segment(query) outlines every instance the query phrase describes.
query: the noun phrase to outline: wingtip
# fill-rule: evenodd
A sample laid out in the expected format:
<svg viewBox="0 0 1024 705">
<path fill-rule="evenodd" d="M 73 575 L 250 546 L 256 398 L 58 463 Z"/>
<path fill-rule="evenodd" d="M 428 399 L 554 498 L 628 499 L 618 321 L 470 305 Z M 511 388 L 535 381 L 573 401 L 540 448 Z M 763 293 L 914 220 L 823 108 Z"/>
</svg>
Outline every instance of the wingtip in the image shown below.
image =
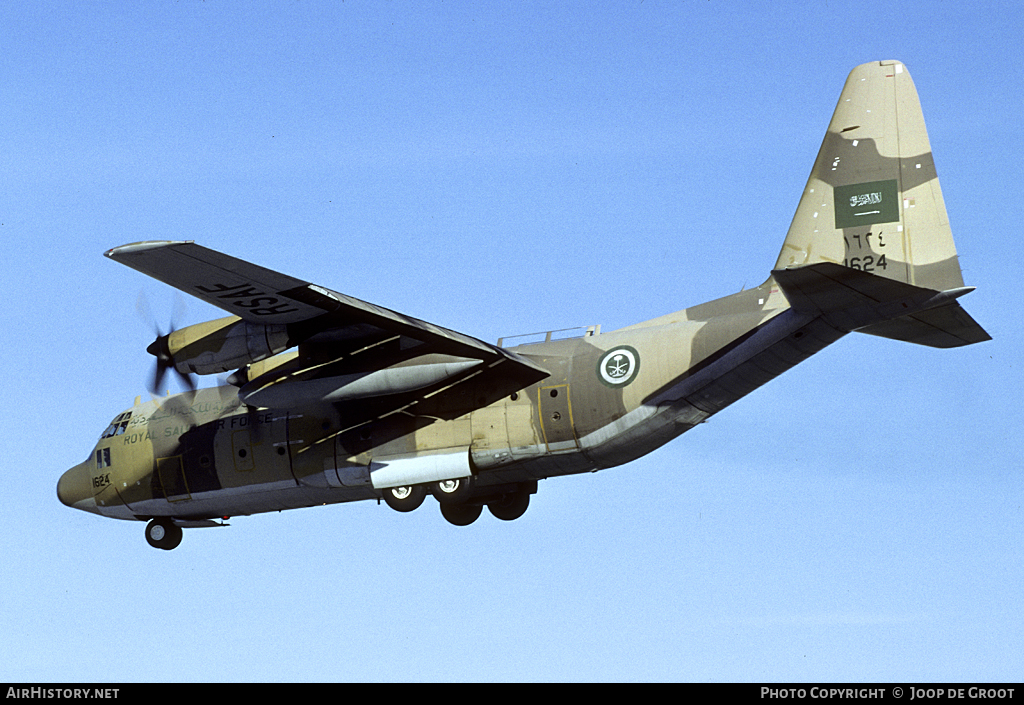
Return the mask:
<svg viewBox="0 0 1024 705">
<path fill-rule="evenodd" d="M 143 241 L 124 245 L 112 248 L 106 251 L 104 255 L 109 258 L 115 259 L 119 256 L 128 255 L 169 246 L 195 243 L 189 239 L 188 241 Z"/>
</svg>

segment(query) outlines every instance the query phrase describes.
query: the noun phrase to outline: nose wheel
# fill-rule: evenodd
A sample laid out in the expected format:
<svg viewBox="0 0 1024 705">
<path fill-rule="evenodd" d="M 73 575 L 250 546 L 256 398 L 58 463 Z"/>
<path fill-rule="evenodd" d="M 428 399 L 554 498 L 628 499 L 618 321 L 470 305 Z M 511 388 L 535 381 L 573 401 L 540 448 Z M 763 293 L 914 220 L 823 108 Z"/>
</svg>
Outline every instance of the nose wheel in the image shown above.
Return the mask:
<svg viewBox="0 0 1024 705">
<path fill-rule="evenodd" d="M 148 543 L 155 548 L 166 550 L 172 550 L 180 544 L 183 532 L 181 528 L 168 518 L 160 517 L 150 521 L 146 528 L 146 538 Z"/>
</svg>

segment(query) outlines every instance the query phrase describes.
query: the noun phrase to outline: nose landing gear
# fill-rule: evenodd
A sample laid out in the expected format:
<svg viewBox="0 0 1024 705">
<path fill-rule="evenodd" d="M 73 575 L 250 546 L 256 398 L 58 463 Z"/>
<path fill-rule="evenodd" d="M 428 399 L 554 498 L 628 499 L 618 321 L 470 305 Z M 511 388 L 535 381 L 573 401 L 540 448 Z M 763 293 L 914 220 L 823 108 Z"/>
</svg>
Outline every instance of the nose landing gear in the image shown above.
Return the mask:
<svg viewBox="0 0 1024 705">
<path fill-rule="evenodd" d="M 151 520 L 147 526 L 145 533 L 147 542 L 152 546 L 163 550 L 172 550 L 180 544 L 183 532 L 181 528 L 170 519 L 165 517 L 159 517 Z"/>
</svg>

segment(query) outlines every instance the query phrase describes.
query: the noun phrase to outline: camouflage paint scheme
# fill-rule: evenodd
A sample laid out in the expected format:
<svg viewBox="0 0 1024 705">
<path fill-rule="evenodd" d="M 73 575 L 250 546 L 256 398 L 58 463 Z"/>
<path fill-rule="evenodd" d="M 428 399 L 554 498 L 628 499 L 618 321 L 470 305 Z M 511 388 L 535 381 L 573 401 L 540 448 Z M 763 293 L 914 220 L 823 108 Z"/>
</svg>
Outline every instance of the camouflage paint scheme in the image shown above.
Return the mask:
<svg viewBox="0 0 1024 705">
<path fill-rule="evenodd" d="M 403 512 L 418 506 L 427 490 L 436 496 L 451 523 L 470 524 L 485 505 L 502 520 L 521 515 L 540 479 L 613 467 L 647 454 L 853 330 L 936 347 L 954 347 L 990 339 L 955 300 L 971 290 L 964 285 L 915 87 L 901 62 L 887 61 L 860 65 L 850 74 L 774 269 L 764 285 L 609 333 L 590 327 L 583 336 L 501 348 L 340 294 L 186 242 L 137 243 L 110 250 L 107 255 L 237 315 L 175 331 L 149 349 L 183 374 L 235 371 L 227 385 L 141 402 L 116 417 L 86 461 L 64 473 L 57 495 L 68 506 L 119 519 L 150 521 L 146 537 L 159 548 L 176 547 L 182 527 L 218 525 L 217 518 L 381 497 Z"/>
</svg>

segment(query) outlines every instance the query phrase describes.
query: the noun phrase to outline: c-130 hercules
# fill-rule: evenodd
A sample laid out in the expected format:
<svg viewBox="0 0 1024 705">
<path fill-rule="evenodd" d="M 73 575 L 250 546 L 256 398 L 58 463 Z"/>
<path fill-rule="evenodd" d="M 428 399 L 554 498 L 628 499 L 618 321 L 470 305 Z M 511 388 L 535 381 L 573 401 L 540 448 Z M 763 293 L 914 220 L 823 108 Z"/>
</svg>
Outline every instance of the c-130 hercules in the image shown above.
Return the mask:
<svg viewBox="0 0 1024 705">
<path fill-rule="evenodd" d="M 114 518 L 147 521 L 146 538 L 152 546 L 169 550 L 179 545 L 183 527 L 218 526 L 230 516 L 380 498 L 397 511 L 413 511 L 432 493 L 449 522 L 467 526 L 480 516 L 483 506 L 501 520 L 521 517 L 541 479 L 614 467 L 647 454 L 852 331 L 941 348 L 977 343 L 991 338 L 955 301 L 973 289 L 964 286 L 915 86 L 901 62 L 883 61 L 861 65 L 850 73 L 775 266 L 764 285 L 608 333 L 593 326 L 582 336 L 511 346 L 493 345 L 186 242 L 142 242 L 114 248 L 105 255 L 234 314 L 160 336 L 147 350 L 157 356 L 157 386 L 167 368 L 182 375 L 232 372 L 226 385 L 137 403 L 114 419 L 86 460 L 63 474 L 56 490 L 64 505 Z"/>
</svg>

